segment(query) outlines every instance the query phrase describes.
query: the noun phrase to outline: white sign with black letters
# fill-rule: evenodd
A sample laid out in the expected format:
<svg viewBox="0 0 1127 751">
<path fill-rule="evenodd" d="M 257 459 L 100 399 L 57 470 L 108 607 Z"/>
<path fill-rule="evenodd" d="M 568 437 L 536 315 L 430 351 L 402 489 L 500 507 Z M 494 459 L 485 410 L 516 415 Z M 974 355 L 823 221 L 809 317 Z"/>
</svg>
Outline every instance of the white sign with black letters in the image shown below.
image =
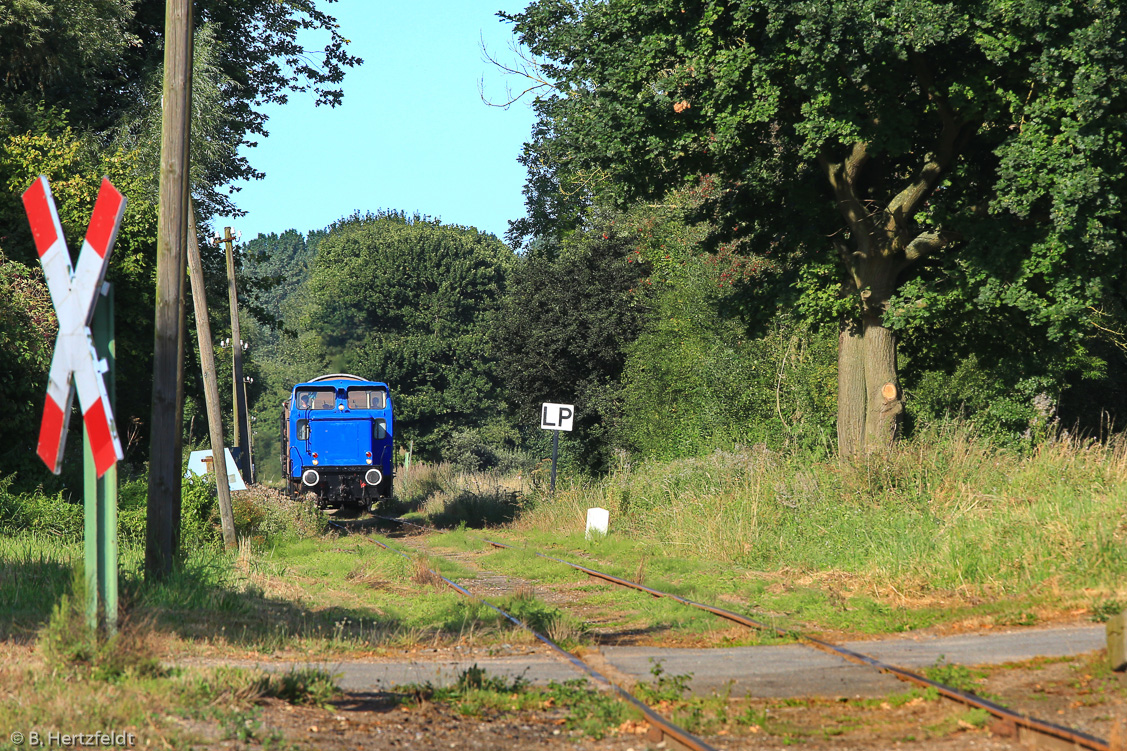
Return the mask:
<svg viewBox="0 0 1127 751">
<path fill-rule="evenodd" d="M 573 430 L 574 410 L 574 405 L 565 404 L 543 403 L 541 413 L 541 428 L 546 430 L 569 431 Z"/>
</svg>

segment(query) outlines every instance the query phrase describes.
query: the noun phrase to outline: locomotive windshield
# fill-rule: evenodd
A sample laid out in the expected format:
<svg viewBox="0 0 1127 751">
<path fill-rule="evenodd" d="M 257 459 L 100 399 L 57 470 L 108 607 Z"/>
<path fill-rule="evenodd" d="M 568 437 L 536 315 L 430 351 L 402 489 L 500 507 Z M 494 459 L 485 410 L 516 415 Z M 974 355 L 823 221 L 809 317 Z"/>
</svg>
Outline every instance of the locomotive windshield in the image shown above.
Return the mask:
<svg viewBox="0 0 1127 751">
<path fill-rule="evenodd" d="M 387 392 L 382 389 L 378 389 L 366 387 L 348 388 L 348 409 L 384 409 L 386 405 Z"/>
<path fill-rule="evenodd" d="M 335 404 L 335 390 L 330 388 L 328 389 L 316 389 L 309 388 L 296 390 L 296 404 L 298 409 L 330 410 L 334 408 Z"/>
</svg>

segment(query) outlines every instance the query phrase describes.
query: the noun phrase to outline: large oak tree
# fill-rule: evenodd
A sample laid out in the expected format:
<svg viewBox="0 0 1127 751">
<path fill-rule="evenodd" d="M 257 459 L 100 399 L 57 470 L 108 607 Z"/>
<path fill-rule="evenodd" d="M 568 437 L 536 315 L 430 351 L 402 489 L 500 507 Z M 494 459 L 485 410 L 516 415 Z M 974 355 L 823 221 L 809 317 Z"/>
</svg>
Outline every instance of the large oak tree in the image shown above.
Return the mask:
<svg viewBox="0 0 1127 751">
<path fill-rule="evenodd" d="M 715 240 L 759 257 L 814 315 L 830 316 L 840 324 L 838 438 L 845 456 L 886 445 L 896 433 L 904 398 L 897 367 L 897 330 L 921 331 L 943 316 L 1018 321 L 1049 347 L 1090 333 L 1095 316 L 1122 314 L 1123 240 L 1124 153 L 1127 142 L 1127 15 L 1112 0 L 742 0 L 535 0 L 523 13 L 507 15 L 544 84 L 535 103 L 540 119 L 523 158 L 530 169 L 528 221 L 517 229 L 534 235 L 575 219 L 556 215 L 583 196 L 622 201 L 658 199 L 689 181 L 717 180 L 712 206 L 720 228 Z"/>
</svg>

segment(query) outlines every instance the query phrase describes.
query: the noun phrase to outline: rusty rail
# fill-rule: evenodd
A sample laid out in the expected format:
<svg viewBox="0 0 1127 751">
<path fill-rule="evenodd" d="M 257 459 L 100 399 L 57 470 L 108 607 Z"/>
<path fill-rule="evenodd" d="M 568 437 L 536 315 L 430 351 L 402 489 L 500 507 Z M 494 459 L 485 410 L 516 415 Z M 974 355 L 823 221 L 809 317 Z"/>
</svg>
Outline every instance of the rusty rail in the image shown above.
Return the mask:
<svg viewBox="0 0 1127 751">
<path fill-rule="evenodd" d="M 613 584 L 637 590 L 658 598 L 668 598 L 687 606 L 702 610 L 747 627 L 794 639 L 857 664 L 867 665 L 909 683 L 936 690 L 942 696 L 988 712 L 995 717 L 1016 727 L 1065 741 L 1093 751 L 1112 751 L 1109 741 L 1076 729 L 1056 724 L 1017 712 L 987 699 L 946 685 L 911 671 L 888 664 L 876 658 L 797 631 L 782 628 L 721 608 L 697 602 L 578 564 L 532 550 L 536 556 L 556 562 Z M 440 531 L 433 528 L 392 517 L 376 516 L 376 518 L 429 531 Z M 521 550 L 515 546 L 480 537 L 479 539 L 498 549 Z"/>
<path fill-rule="evenodd" d="M 651 724 L 664 734 L 692 751 L 718 751 L 715 748 L 668 720 L 602 674 L 584 662 L 576 655 L 566 650 L 547 636 L 533 629 L 511 614 L 487 600 L 474 594 L 437 571 L 428 568 L 427 570 L 461 595 L 481 603 L 517 626 L 527 631 L 557 654 L 585 673 L 597 682 L 615 691 L 619 697 L 639 709 Z M 410 555 L 372 537 L 365 535 L 363 539 L 409 560 L 413 560 Z M 347 532 L 347 528 L 334 522 L 329 522 L 330 525 Z"/>
</svg>

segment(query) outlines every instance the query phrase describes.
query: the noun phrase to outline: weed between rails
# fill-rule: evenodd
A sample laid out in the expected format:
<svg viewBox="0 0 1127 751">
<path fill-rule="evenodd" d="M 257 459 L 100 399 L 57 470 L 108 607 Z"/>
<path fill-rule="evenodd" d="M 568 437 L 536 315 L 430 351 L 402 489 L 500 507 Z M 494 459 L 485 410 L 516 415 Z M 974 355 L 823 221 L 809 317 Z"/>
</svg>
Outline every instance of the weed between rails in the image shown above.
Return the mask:
<svg viewBox="0 0 1127 751">
<path fill-rule="evenodd" d="M 659 664 L 653 665 L 653 681 L 634 685 L 634 696 L 691 733 L 708 736 L 774 736 L 787 744 L 846 735 L 864 738 L 869 746 L 874 739 L 898 740 L 921 737 L 940 737 L 985 726 L 990 715 L 940 700 L 937 693 L 918 689 L 878 698 L 853 700 L 813 699 L 770 700 L 732 697 L 729 690 L 706 696 L 687 696 L 690 675 L 667 675 Z M 487 719 L 509 712 L 544 712 L 562 717 L 566 727 L 594 738 L 615 735 L 645 734 L 650 725 L 636 708 L 608 693 L 596 691 L 581 679 L 539 687 L 531 685 L 523 675 L 515 678 L 489 675 L 476 664 L 461 673 L 453 685 L 439 688 L 429 684 L 410 687 L 399 701 L 419 704 L 430 702 L 453 704 L 461 714 Z"/>
<path fill-rule="evenodd" d="M 601 738 L 630 719 L 635 721 L 641 717 L 640 712 L 611 695 L 594 690 L 588 686 L 585 679 L 577 679 L 559 683 L 553 682 L 544 687 L 532 687 L 523 676 L 512 678 L 487 675 L 485 670 L 475 664 L 461 673 L 455 683 L 448 687 L 435 687 L 431 684 L 409 687 L 403 701 L 446 703 L 456 705 L 461 714 L 486 718 L 508 712 L 547 712 L 563 714 L 566 727 L 593 738 Z"/>
</svg>

